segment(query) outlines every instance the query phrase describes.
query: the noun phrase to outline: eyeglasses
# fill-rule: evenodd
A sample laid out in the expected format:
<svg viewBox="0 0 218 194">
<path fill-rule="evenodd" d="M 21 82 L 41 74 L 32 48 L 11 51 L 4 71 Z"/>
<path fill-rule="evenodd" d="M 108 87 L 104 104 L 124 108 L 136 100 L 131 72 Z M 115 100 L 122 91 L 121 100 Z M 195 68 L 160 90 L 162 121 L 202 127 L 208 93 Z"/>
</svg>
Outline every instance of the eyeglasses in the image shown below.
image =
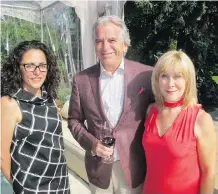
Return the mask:
<svg viewBox="0 0 218 194">
<path fill-rule="evenodd" d="M 29 64 L 22 64 L 20 65 L 24 66 L 25 71 L 30 72 L 34 72 L 38 67 L 41 72 L 46 72 L 48 69 L 48 65 L 47 64 L 43 64 L 37 65 L 31 63 Z"/>
</svg>

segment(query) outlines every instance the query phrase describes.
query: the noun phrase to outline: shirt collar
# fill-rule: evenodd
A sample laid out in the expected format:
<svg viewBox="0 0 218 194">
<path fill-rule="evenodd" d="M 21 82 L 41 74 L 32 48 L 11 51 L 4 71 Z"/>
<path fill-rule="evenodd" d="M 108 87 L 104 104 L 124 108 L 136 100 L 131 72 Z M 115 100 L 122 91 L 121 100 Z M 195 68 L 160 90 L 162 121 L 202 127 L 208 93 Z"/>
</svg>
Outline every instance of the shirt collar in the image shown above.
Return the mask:
<svg viewBox="0 0 218 194">
<path fill-rule="evenodd" d="M 123 73 L 124 69 L 124 59 L 123 57 L 120 65 L 115 72 L 120 71 L 120 69 Z M 103 73 L 107 73 L 102 63 L 100 61 L 100 72 L 101 76 Z"/>
<path fill-rule="evenodd" d="M 13 93 L 12 97 L 21 101 L 30 103 L 38 105 L 42 105 L 47 102 L 48 98 L 47 100 L 47 93 L 44 88 L 43 86 L 42 88 L 42 96 L 36 96 L 29 92 L 21 88 L 14 94 Z"/>
</svg>

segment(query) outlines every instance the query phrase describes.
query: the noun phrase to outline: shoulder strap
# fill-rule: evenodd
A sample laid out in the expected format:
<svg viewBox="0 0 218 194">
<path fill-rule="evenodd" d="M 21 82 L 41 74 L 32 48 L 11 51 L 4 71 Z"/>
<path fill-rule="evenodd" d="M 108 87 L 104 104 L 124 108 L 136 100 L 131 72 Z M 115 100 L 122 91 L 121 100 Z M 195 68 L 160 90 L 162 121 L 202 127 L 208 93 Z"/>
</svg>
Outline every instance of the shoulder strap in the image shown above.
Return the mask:
<svg viewBox="0 0 218 194">
<path fill-rule="evenodd" d="M 174 126 L 175 127 L 174 131 L 174 135 L 175 135 L 177 140 L 181 142 L 182 141 L 191 140 L 195 139 L 194 129 L 197 116 L 198 113 L 201 108 L 202 110 L 201 106 L 196 106 L 192 107 L 188 107 L 183 113 L 182 117 L 180 117 L 180 118 Z"/>
</svg>

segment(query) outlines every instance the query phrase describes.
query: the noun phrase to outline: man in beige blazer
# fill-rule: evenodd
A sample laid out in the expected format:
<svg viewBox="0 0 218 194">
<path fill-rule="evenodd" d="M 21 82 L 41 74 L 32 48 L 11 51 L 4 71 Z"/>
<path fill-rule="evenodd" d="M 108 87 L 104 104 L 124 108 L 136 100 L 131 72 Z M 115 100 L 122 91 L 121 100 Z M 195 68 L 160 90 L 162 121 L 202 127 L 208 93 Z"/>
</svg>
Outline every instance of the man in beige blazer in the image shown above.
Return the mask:
<svg viewBox="0 0 218 194">
<path fill-rule="evenodd" d="M 99 18 L 94 26 L 94 36 L 96 52 L 98 58 L 100 62 L 97 64 L 76 74 L 73 79 L 72 93 L 69 106 L 68 126 L 74 137 L 86 151 L 85 158 L 85 164 L 92 194 L 100 194 L 104 193 L 113 194 L 137 194 L 142 192 L 142 184 L 145 178 L 146 168 L 145 156 L 141 141 L 144 128 L 145 113 L 148 106 L 153 101 L 153 97 L 151 87 L 151 79 L 152 67 L 125 59 L 124 57 L 130 44 L 129 32 L 123 20 L 116 16 L 104 16 Z M 104 146 L 97 136 L 100 129 L 99 123 L 103 123 L 106 120 L 112 127 L 113 135 L 116 140 L 114 148 Z M 102 163 L 102 158 L 107 158 L 113 154 L 116 160 L 111 164 Z M 87 125 L 83 124 L 86 120 Z"/>
</svg>

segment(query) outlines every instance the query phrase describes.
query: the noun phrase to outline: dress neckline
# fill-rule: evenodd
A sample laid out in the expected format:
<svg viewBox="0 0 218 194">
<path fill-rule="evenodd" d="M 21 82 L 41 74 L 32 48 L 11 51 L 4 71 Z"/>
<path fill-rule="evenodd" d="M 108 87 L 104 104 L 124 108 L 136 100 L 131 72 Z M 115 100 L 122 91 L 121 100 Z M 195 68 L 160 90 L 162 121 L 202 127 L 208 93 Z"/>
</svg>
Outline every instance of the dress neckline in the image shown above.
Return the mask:
<svg viewBox="0 0 218 194">
<path fill-rule="evenodd" d="M 12 95 L 12 97 L 24 102 L 27 102 L 33 104 L 41 105 L 47 102 L 48 101 L 47 97 L 47 93 L 43 87 L 42 90 L 42 96 L 36 96 L 29 92 L 21 88 L 16 92 L 16 93 Z"/>
<path fill-rule="evenodd" d="M 169 134 L 171 130 L 174 126 L 177 121 L 181 116 L 183 112 L 185 109 L 182 109 L 176 117 L 172 123 L 165 131 L 162 135 L 160 135 L 159 130 L 159 128 L 157 124 L 157 117 L 159 113 L 159 111 L 155 106 L 156 111 L 155 116 L 155 120 L 154 124 L 155 126 L 156 132 L 159 138 L 163 138 L 168 135 L 168 132 Z"/>
</svg>

